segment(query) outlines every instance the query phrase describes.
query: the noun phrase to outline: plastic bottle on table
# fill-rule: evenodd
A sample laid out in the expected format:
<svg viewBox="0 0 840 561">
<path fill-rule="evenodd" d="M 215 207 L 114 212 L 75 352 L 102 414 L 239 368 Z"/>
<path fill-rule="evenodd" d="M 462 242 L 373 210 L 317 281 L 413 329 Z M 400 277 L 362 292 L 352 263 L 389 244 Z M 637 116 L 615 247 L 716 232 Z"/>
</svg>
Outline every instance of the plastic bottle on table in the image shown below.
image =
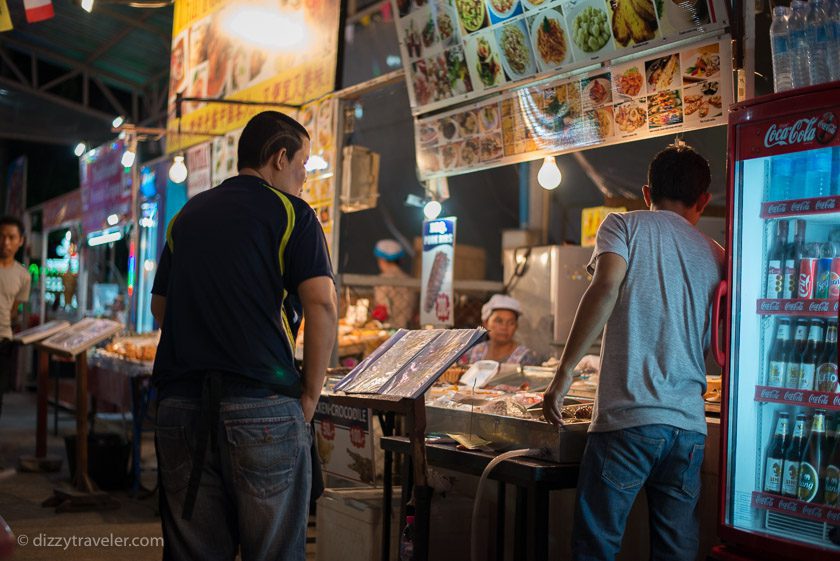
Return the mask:
<svg viewBox="0 0 840 561">
<path fill-rule="evenodd" d="M 776 6 L 773 11 L 773 18 L 770 31 L 774 87 L 774 92 L 782 92 L 792 88 L 790 40 L 788 26 L 789 8 L 784 6 Z"/>
<path fill-rule="evenodd" d="M 806 24 L 809 30 L 810 57 L 809 62 L 810 81 L 812 85 L 824 83 L 829 81 L 828 57 L 829 53 L 829 28 L 830 23 L 826 14 L 827 0 L 810 0 L 808 12 L 806 18 Z"/>
<path fill-rule="evenodd" d="M 806 2 L 799 0 L 791 0 L 791 13 L 788 20 L 789 38 L 790 36 L 791 68 L 792 80 L 794 89 L 810 85 L 810 72 L 808 67 L 810 58 L 810 46 L 808 38 L 807 16 L 808 6 Z"/>
<path fill-rule="evenodd" d="M 406 515 L 406 525 L 404 529 L 400 540 L 399 555 L 400 561 L 413 561 L 414 557 L 414 526 L 415 516 L 411 515 Z"/>
</svg>

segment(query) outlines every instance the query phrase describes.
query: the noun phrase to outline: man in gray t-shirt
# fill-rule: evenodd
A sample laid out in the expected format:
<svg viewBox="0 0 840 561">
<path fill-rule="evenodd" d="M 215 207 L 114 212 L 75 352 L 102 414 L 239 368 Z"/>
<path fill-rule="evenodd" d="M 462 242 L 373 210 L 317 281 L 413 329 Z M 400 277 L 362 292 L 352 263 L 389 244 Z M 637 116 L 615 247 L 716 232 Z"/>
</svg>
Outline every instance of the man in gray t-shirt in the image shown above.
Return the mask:
<svg viewBox="0 0 840 561">
<path fill-rule="evenodd" d="M 649 210 L 610 215 L 601 225 L 589 269 L 595 276 L 581 301 L 557 373 L 545 396 L 544 411 L 547 421 L 560 425 L 562 401 L 572 382 L 573 368 L 604 329 L 599 383 L 589 436 L 581 465 L 572 549 L 575 560 L 613 559 L 618 552 L 629 512 L 641 487 L 645 487 L 650 511 L 651 559 L 695 559 L 698 546 L 698 528 L 695 511 L 699 493 L 706 427 L 702 395 L 705 391 L 705 355 L 710 340 L 712 295 L 722 276 L 724 249 L 694 228 L 709 200 L 710 173 L 708 163 L 689 147 L 673 145 L 657 155 L 651 163 L 643 195 Z"/>
<path fill-rule="evenodd" d="M 3 393 L 11 389 L 13 376 L 14 348 L 11 340 L 13 335 L 12 328 L 17 316 L 17 309 L 19 304 L 28 300 L 30 288 L 30 277 L 25 268 L 15 260 L 15 255 L 24 243 L 24 234 L 23 225 L 20 220 L 14 217 L 6 216 L 0 218 L 0 415 L 2 411 Z"/>
</svg>

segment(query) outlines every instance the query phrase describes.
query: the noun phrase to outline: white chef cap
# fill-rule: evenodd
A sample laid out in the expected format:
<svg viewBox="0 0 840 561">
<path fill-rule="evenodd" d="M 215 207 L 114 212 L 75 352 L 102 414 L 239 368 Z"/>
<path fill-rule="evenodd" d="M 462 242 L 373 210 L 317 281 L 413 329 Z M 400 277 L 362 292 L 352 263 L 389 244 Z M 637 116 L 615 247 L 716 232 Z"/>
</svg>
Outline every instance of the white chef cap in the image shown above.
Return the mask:
<svg viewBox="0 0 840 561">
<path fill-rule="evenodd" d="M 374 248 L 374 256 L 390 261 L 395 261 L 401 258 L 405 255 L 405 252 L 400 244 L 396 240 L 390 239 L 382 239 L 377 242 Z"/>
<path fill-rule="evenodd" d="M 482 321 L 487 321 L 493 312 L 500 309 L 513 311 L 519 317 L 522 313 L 522 309 L 519 301 L 512 297 L 501 294 L 495 294 L 482 307 L 482 314 L 481 312 Z"/>
</svg>

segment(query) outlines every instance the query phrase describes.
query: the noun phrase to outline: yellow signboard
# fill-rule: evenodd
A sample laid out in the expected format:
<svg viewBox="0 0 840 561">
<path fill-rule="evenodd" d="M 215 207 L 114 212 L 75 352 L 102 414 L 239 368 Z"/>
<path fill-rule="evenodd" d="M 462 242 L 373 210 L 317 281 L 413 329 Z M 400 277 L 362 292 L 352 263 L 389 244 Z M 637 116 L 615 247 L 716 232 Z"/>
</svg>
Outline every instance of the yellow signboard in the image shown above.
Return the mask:
<svg viewBox="0 0 840 561">
<path fill-rule="evenodd" d="M 177 93 L 184 97 L 224 99 L 296 106 L 315 100 L 333 91 L 335 84 L 340 8 L 340 0 L 176 0 L 173 28 L 168 125 L 169 134 L 168 151 L 172 152 L 243 127 L 252 116 L 261 111 L 279 107 L 206 102 L 183 102 L 179 135 L 175 104 Z"/>
<path fill-rule="evenodd" d="M 597 232 L 601 224 L 611 212 L 626 212 L 626 207 L 610 207 L 600 206 L 598 207 L 591 207 L 582 209 L 581 216 L 581 247 L 593 247 L 595 243 Z"/>
</svg>

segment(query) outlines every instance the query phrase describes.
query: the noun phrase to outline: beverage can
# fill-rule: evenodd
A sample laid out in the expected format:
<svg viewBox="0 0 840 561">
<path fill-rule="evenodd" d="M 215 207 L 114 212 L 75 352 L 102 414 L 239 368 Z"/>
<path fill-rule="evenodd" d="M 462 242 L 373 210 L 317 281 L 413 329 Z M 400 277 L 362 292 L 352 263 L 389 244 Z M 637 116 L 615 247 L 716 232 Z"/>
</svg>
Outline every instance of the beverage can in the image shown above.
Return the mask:
<svg viewBox="0 0 840 561">
<path fill-rule="evenodd" d="M 817 265 L 818 259 L 814 258 L 801 258 L 800 263 L 798 291 L 798 298 L 805 298 L 809 299 L 814 298 L 814 290 L 817 273 Z"/>
<path fill-rule="evenodd" d="M 830 276 L 829 295 L 829 299 L 840 299 L 840 257 L 836 257 L 832 259 L 832 264 Z"/>
<path fill-rule="evenodd" d="M 829 297 L 831 275 L 831 271 L 833 263 L 833 258 L 819 258 L 817 266 L 817 272 L 815 286 L 815 293 L 814 297 L 817 299 L 828 299 Z"/>
</svg>

